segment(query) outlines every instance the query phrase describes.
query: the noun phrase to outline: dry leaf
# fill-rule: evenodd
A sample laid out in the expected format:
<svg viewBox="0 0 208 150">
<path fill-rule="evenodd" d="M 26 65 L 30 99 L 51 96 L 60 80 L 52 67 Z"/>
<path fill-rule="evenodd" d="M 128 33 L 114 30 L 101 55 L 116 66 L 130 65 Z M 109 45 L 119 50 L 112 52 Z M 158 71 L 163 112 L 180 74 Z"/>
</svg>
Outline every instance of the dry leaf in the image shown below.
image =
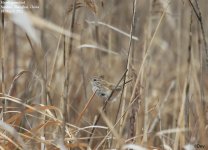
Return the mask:
<svg viewBox="0 0 208 150">
<path fill-rule="evenodd" d="M 0 128 L 4 130 L 5 130 L 11 134 L 9 135 L 11 135 L 15 138 L 18 143 L 19 144 L 24 148 L 22 149 L 27 149 L 27 147 L 24 142 L 22 138 L 21 138 L 19 134 L 13 127 L 6 123 L 1 120 L 0 121 Z"/>
</svg>

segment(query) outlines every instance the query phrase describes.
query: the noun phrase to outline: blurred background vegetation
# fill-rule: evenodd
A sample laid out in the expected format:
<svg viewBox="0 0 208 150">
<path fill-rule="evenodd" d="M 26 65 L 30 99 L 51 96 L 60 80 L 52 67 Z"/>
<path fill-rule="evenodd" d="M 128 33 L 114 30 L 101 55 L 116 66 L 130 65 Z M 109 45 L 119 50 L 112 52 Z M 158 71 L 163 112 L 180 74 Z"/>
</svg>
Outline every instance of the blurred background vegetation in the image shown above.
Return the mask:
<svg viewBox="0 0 208 150">
<path fill-rule="evenodd" d="M 36 8 L 28 8 L 18 15 L 1 12 L 1 73 L 0 77 L 1 83 L 0 92 L 1 104 L 1 119 L 7 124 L 1 125 L 0 146 L 6 149 L 28 147 L 32 149 L 40 149 L 44 147 L 48 149 L 68 148 L 75 149 L 129 149 L 142 149 L 139 145 L 147 149 L 181 149 L 188 145 L 192 147 L 198 145 L 208 147 L 206 142 L 208 137 L 208 121 L 207 90 L 208 86 L 207 71 L 208 12 L 206 0 L 176 0 L 81 0 L 27 0 L 23 6 L 36 6 Z M 98 110 L 104 105 L 99 97 L 93 96 L 89 79 L 96 75 L 103 75 L 106 80 L 116 84 L 121 78 L 127 68 L 125 79 L 132 79 L 131 83 L 127 84 L 122 92 L 122 98 L 118 97 L 117 101 L 108 103 L 105 112 Z M 13 127 L 24 142 L 22 145 L 17 139 L 17 134 L 8 134 L 8 126 Z M 94 122 L 99 115 L 101 117 L 95 125 Z M 6 139 L 3 135 L 10 138 L 14 143 Z M 90 104 L 86 105 L 91 98 Z M 93 135 L 89 134 L 94 130 Z M 28 16 L 24 20 L 24 15 Z"/>
</svg>

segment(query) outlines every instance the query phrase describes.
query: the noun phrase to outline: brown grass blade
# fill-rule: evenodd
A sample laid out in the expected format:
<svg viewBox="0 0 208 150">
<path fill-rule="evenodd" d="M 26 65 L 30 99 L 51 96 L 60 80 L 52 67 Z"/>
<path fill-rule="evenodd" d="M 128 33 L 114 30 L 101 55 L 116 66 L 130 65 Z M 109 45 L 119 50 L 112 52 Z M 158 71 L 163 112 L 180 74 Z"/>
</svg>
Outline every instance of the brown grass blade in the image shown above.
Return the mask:
<svg viewBox="0 0 208 150">
<path fill-rule="evenodd" d="M 87 108 L 90 104 L 92 102 L 94 95 L 95 97 L 96 90 L 86 104 L 84 108 L 78 117 L 77 122 L 76 120 L 77 124 L 81 119 L 85 112 Z"/>
</svg>

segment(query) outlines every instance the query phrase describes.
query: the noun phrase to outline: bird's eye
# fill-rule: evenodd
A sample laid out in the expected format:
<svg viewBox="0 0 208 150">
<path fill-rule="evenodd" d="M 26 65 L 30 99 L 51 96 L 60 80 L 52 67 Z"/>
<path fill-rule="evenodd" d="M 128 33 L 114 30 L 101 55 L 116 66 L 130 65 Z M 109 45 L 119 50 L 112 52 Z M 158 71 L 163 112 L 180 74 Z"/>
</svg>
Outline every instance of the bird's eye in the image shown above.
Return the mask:
<svg viewBox="0 0 208 150">
<path fill-rule="evenodd" d="M 97 81 L 97 79 L 93 79 L 93 81 Z"/>
<path fill-rule="evenodd" d="M 105 96 L 105 93 L 101 93 L 101 96 Z"/>
</svg>

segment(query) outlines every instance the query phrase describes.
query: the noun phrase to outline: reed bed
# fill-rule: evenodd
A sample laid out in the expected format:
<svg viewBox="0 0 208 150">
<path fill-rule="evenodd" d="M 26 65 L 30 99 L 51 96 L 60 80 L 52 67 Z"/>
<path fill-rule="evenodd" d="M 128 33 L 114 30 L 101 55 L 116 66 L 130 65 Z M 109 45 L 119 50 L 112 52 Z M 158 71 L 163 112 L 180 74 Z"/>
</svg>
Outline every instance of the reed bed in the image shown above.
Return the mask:
<svg viewBox="0 0 208 150">
<path fill-rule="evenodd" d="M 208 48 L 207 44 L 208 28 L 208 12 L 206 0 L 185 0 L 181 1 L 165 0 L 111 0 L 107 1 L 101 0 L 39 0 L 18 1 L 14 4 L 9 1 L 1 0 L 0 51 L 0 104 L 0 148 L 5 150 L 14 149 L 59 149 L 63 150 L 70 149 L 133 149 L 137 150 L 154 149 L 176 150 L 181 149 L 189 150 L 198 149 L 208 149 L 208 103 L 207 96 L 208 82 L 207 78 L 208 72 Z M 104 102 L 91 91 L 90 79 L 96 75 L 103 75 L 106 80 L 116 84 L 130 80 L 133 80 L 124 86 L 120 95 L 112 102 Z M 20 9 L 21 12 L 9 12 L 9 5 L 30 7 Z"/>
</svg>

